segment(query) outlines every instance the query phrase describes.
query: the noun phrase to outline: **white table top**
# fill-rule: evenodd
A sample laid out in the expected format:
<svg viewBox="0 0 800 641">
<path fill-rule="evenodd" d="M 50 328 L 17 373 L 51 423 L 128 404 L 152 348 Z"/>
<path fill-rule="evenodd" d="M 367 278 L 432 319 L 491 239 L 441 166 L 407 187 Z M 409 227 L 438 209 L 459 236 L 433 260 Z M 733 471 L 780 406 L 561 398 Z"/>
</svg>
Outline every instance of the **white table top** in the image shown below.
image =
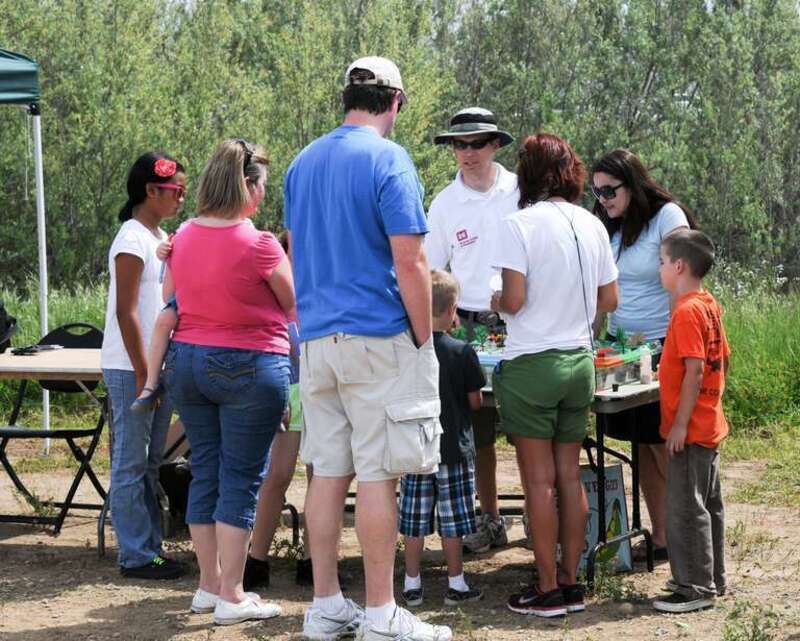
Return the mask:
<svg viewBox="0 0 800 641">
<path fill-rule="evenodd" d="M 102 379 L 102 372 L 100 364 L 100 357 L 101 349 L 61 349 L 41 352 L 31 355 L 15 355 L 11 353 L 10 349 L 0 355 L 0 379 L 62 380 L 74 380 L 89 381 Z"/>
<path fill-rule="evenodd" d="M 646 384 L 635 382 L 620 385 L 617 391 L 610 389 L 603 390 L 595 393 L 595 399 L 599 401 L 606 401 L 627 399 L 631 397 L 650 393 L 659 390 L 659 382 L 655 380 L 650 383 Z"/>
<path fill-rule="evenodd" d="M 596 392 L 592 408 L 595 413 L 614 414 L 635 407 L 652 403 L 659 400 L 659 382 L 656 380 L 648 384 L 637 382 L 620 385 L 617 391 L 610 389 Z"/>
</svg>

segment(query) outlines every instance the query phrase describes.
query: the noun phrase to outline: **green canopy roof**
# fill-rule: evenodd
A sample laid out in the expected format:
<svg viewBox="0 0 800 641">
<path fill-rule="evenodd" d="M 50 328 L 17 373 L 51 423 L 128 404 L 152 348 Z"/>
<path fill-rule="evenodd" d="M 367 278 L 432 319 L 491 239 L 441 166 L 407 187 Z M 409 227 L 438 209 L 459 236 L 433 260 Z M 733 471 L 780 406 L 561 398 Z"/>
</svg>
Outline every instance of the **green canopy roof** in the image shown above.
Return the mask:
<svg viewBox="0 0 800 641">
<path fill-rule="evenodd" d="M 0 49 L 0 104 L 7 103 L 20 104 L 37 103 L 40 99 L 40 90 L 38 80 L 38 64 L 30 58 L 20 54 Z"/>
</svg>

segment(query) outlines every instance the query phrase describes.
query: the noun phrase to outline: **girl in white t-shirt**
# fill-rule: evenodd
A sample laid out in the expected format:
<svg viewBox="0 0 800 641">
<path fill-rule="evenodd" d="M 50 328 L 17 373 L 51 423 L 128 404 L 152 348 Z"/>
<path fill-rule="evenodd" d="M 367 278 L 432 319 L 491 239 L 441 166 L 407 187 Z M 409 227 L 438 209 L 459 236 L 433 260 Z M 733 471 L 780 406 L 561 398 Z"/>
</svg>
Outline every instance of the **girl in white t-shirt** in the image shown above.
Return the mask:
<svg viewBox="0 0 800 641">
<path fill-rule="evenodd" d="M 493 266 L 502 269 L 503 289 L 492 298 L 492 309 L 504 314 L 508 332 L 505 355 L 493 377 L 494 391 L 504 431 L 512 435 L 525 493 L 539 578 L 538 583 L 508 599 L 509 610 L 551 618 L 584 609 L 584 590 L 576 578 L 583 547 L 588 505 L 580 475 L 579 459 L 594 391 L 594 366 L 591 348 L 591 325 L 597 311 L 613 311 L 617 304 L 617 273 L 605 227 L 589 212 L 573 203 L 581 198 L 586 173 L 583 163 L 566 141 L 551 134 L 537 134 L 524 140 L 517 168 L 521 210 L 503 219 Z M 556 563 L 556 543 L 561 545 L 562 565 Z"/>
<path fill-rule="evenodd" d="M 165 400 L 156 410 L 143 413 L 131 412 L 130 407 L 144 385 L 147 374 L 145 347 L 150 340 L 157 315 L 163 304 L 159 279 L 161 262 L 156 255 L 156 248 L 166 236 L 159 226 L 164 220 L 175 216 L 183 205 L 186 188 L 186 178 L 183 166 L 173 158 L 162 153 L 148 152 L 136 160 L 129 173 L 127 183 L 128 199 L 119 214 L 120 226 L 109 251 L 110 282 L 101 363 L 112 407 L 113 444 L 110 497 L 112 518 L 119 545 L 119 565 L 123 576 L 146 579 L 177 578 L 185 572 L 183 566 L 160 555 L 162 538 L 156 492 L 159 469 L 173 407 Z"/>
</svg>

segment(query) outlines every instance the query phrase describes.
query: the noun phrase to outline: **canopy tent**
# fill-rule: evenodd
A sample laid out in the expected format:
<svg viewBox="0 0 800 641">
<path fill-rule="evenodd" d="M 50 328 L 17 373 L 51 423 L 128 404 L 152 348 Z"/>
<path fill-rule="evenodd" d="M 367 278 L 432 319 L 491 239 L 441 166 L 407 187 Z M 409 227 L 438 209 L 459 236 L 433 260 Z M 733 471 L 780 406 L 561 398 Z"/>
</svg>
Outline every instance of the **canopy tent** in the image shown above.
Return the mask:
<svg viewBox="0 0 800 641">
<path fill-rule="evenodd" d="M 20 54 L 0 49 L 0 104 L 12 104 L 25 105 L 33 123 L 36 196 L 39 271 L 40 335 L 44 336 L 48 331 L 47 296 L 47 278 L 44 189 L 40 113 L 39 105 L 40 93 L 38 78 L 39 65 L 33 60 Z M 45 390 L 43 394 L 43 420 L 46 428 L 49 428 L 49 393 Z M 48 439 L 46 449 L 50 448 Z"/>
</svg>

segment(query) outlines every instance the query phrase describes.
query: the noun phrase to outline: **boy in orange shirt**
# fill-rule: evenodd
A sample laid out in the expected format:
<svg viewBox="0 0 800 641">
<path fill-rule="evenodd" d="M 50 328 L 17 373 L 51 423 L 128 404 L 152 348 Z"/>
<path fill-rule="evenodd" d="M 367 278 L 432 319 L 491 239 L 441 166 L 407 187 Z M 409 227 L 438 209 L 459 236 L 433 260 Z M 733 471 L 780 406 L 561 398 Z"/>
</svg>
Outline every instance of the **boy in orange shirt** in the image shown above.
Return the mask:
<svg viewBox="0 0 800 641">
<path fill-rule="evenodd" d="M 721 310 L 713 296 L 702 288 L 702 279 L 714 264 L 714 245 L 706 235 L 696 230 L 679 230 L 662 240 L 660 276 L 663 286 L 673 296 L 674 306 L 660 362 L 661 434 L 670 455 L 667 474 L 667 546 L 673 579 L 667 584 L 673 593 L 654 602 L 654 607 L 660 611 L 676 613 L 689 612 L 713 606 L 715 597 L 724 593 L 726 586 L 724 562 L 724 511 L 720 486 L 718 445 L 729 434 L 721 403 L 730 352 L 721 319 Z"/>
</svg>

